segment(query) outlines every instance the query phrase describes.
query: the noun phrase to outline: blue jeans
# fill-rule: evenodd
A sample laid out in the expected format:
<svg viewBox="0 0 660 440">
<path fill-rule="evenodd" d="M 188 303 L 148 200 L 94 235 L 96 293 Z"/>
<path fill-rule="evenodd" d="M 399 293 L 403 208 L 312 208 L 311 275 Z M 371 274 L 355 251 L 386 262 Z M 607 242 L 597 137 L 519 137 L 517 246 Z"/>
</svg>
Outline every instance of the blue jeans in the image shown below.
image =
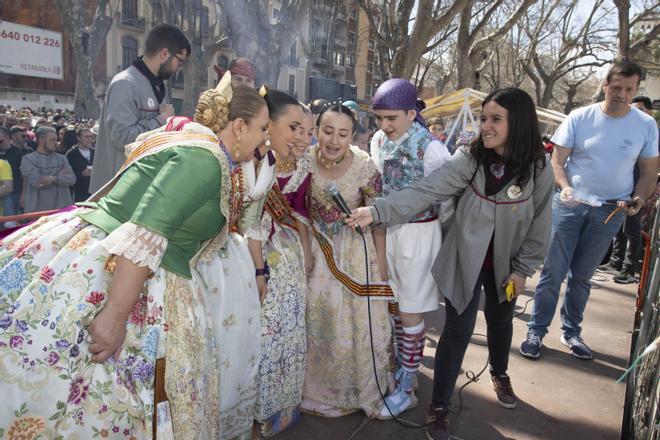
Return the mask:
<svg viewBox="0 0 660 440">
<path fill-rule="evenodd" d="M 614 215 L 607 224 L 603 223 L 615 208 L 611 206 L 592 207 L 582 204 L 574 208 L 568 207 L 559 201 L 559 192 L 553 197 L 552 214 L 552 229 L 549 246 L 540 280 L 535 293 L 533 309 L 528 326 L 529 330 L 542 337 L 546 334 L 554 316 L 562 283 L 568 273 L 565 296 L 560 315 L 564 334 L 567 338 L 581 335 L 581 324 L 590 292 L 591 278 L 606 253 L 611 242 L 625 219 L 625 214 L 620 212 Z"/>
</svg>

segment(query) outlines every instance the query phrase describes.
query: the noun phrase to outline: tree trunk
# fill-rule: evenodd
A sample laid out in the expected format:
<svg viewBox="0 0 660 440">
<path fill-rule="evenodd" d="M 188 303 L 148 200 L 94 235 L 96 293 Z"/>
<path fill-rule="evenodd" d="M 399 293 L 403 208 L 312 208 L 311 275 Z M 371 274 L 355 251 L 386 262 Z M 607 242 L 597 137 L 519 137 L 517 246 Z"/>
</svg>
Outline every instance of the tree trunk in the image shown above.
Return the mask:
<svg viewBox="0 0 660 440">
<path fill-rule="evenodd" d="M 469 52 L 470 27 L 472 6 L 473 4 L 471 1 L 463 10 L 460 15 L 458 31 L 458 36 L 456 48 L 457 88 L 460 89 L 466 88 L 472 85 L 475 70 L 470 59 L 467 55 Z"/>
<path fill-rule="evenodd" d="M 555 86 L 556 82 L 553 78 L 543 84 L 543 92 L 540 99 L 537 104 L 539 106 L 544 108 L 548 108 L 553 98 L 553 89 Z"/>
<path fill-rule="evenodd" d="M 617 59 L 622 60 L 628 60 L 630 55 L 630 35 L 629 20 L 630 0 L 613 0 L 618 12 L 618 50 Z"/>
<path fill-rule="evenodd" d="M 76 75 L 74 105 L 74 110 L 78 116 L 90 118 L 98 118 L 100 111 L 99 104 L 94 87 L 93 67 L 112 23 L 112 19 L 106 15 L 107 0 L 99 0 L 92 23 L 89 27 L 85 26 L 85 10 L 84 0 L 55 0 L 60 13 L 63 26 L 71 44 L 76 65 Z M 83 36 L 86 32 L 88 36 L 87 45 L 83 44 Z"/>
</svg>

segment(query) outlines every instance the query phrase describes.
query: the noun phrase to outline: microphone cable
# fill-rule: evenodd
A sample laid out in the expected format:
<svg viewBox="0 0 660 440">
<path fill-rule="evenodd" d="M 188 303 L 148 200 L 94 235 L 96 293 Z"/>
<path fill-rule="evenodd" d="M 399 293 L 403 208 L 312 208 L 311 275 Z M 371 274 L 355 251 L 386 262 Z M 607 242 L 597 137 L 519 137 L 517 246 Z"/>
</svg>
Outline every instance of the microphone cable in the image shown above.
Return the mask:
<svg viewBox="0 0 660 440">
<path fill-rule="evenodd" d="M 395 415 L 393 413 L 386 402 L 386 398 L 381 389 L 378 377 L 373 338 L 372 325 L 371 300 L 370 294 L 369 271 L 369 266 L 368 249 L 363 230 L 359 231 L 356 230 L 362 239 L 364 250 L 367 299 L 367 307 L 368 317 L 369 333 L 371 352 L 373 370 L 376 384 L 380 397 L 392 418 L 395 421 L 400 425 L 407 428 L 418 429 L 425 428 L 433 423 L 431 422 L 420 425 L 400 419 Z"/>
<path fill-rule="evenodd" d="M 428 422 L 421 425 L 401 419 L 393 414 L 386 401 L 386 398 L 381 389 L 378 377 L 373 338 L 371 305 L 368 250 L 364 231 L 355 229 L 360 236 L 363 244 L 365 260 L 365 271 L 367 298 L 367 306 L 369 333 L 372 363 L 376 385 L 380 396 L 392 419 L 405 428 L 417 429 L 426 428 L 434 422 Z M 480 378 L 487 369 L 490 359 L 488 356 L 482 369 L 476 374 L 471 370 L 467 370 L 465 374 L 468 380 L 458 390 L 459 406 L 456 411 L 450 411 L 450 413 L 458 417 L 462 411 L 463 407 L 463 398 L 462 394 L 465 388 L 471 384 L 478 382 Z M 522 310 L 512 317 L 515 318 L 525 313 L 528 304 L 535 299 L 531 297 L 525 303 Z M 479 333 L 473 333 L 473 336 L 479 336 L 487 338 L 486 335 Z M 478 345 L 487 346 L 487 344 L 482 343 L 472 342 Z"/>
</svg>

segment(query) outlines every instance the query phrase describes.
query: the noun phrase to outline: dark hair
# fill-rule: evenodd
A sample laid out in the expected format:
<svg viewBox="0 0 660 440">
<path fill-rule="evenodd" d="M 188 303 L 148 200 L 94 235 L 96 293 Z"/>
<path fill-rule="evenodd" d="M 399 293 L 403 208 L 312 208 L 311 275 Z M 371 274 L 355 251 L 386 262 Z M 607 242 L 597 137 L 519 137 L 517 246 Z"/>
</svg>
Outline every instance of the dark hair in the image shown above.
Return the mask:
<svg viewBox="0 0 660 440">
<path fill-rule="evenodd" d="M 652 102 L 650 98 L 646 96 L 637 96 L 632 99 L 631 103 L 634 103 L 641 102 L 646 109 L 648 110 L 652 110 L 653 108 Z"/>
<path fill-rule="evenodd" d="M 442 125 L 442 127 L 445 127 L 445 124 L 442 118 L 440 117 L 431 117 L 433 118 L 429 118 L 426 122 L 429 127 L 433 125 Z"/>
<path fill-rule="evenodd" d="M 189 56 L 191 52 L 191 46 L 189 41 L 183 32 L 177 27 L 169 24 L 161 23 L 150 30 L 147 36 L 145 44 L 145 55 L 150 56 L 156 55 L 161 49 L 166 48 L 173 54 L 177 54 L 184 50 L 186 51 L 186 55 Z"/>
<path fill-rule="evenodd" d="M 88 127 L 83 125 L 81 125 L 77 127 L 75 131 L 77 137 L 78 137 L 82 136 L 84 132 L 88 131 L 93 133 L 91 129 L 91 128 Z"/>
<path fill-rule="evenodd" d="M 11 132 L 10 131 L 6 126 L 2 125 L 0 125 L 0 136 L 11 136 Z"/>
<path fill-rule="evenodd" d="M 269 118 L 274 121 L 278 119 L 282 114 L 286 112 L 286 107 L 290 105 L 302 107 L 298 100 L 287 94 L 281 91 L 268 89 L 264 98 L 267 104 L 269 112 Z"/>
<path fill-rule="evenodd" d="M 17 133 L 20 132 L 25 132 L 28 130 L 24 127 L 19 125 L 15 125 L 11 127 L 10 132 L 12 136 Z"/>
<path fill-rule="evenodd" d="M 77 133 L 74 127 L 66 127 L 62 136 L 60 143 L 59 150 L 65 152 L 78 143 Z"/>
<path fill-rule="evenodd" d="M 546 165 L 545 151 L 541 139 L 535 104 L 530 96 L 522 90 L 517 88 L 504 88 L 492 92 L 483 100 L 482 109 L 488 102 L 493 101 L 507 110 L 508 133 L 503 156 L 506 167 L 511 170 L 513 175 L 518 177 L 518 183 L 522 185 L 526 184 L 530 178 L 530 164 L 535 163 L 537 171 L 543 169 Z M 487 151 L 483 144 L 482 136 L 480 134 L 470 147 L 470 152 L 480 165 L 484 163 Z"/>
<path fill-rule="evenodd" d="M 63 120 L 63 116 L 59 114 L 56 114 L 52 119 L 54 123 L 56 123 L 60 121 L 62 118 Z"/>
<path fill-rule="evenodd" d="M 317 128 L 320 128 L 321 121 L 323 117 L 323 115 L 329 112 L 332 112 L 346 115 L 351 119 L 352 125 L 352 133 L 356 132 L 358 126 L 354 111 L 340 103 L 336 103 L 329 106 L 322 110 L 317 119 L 316 124 Z"/>
<path fill-rule="evenodd" d="M 330 101 L 323 99 L 316 99 L 310 103 L 310 108 L 311 112 L 315 115 L 319 115 L 320 114 L 331 105 Z"/>
<path fill-rule="evenodd" d="M 638 86 L 643 76 L 643 71 L 641 67 L 637 64 L 629 61 L 616 61 L 612 66 L 608 72 L 606 79 L 608 84 L 611 82 L 612 78 L 616 73 L 624 77 L 629 78 L 635 76 L 639 77 L 637 83 Z"/>
</svg>

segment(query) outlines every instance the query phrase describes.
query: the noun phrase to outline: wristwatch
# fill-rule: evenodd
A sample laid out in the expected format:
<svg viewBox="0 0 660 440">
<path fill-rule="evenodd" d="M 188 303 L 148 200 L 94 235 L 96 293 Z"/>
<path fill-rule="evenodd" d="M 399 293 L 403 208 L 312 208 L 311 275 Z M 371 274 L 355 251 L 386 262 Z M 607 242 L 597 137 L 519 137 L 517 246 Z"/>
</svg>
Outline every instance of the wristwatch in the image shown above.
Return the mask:
<svg viewBox="0 0 660 440">
<path fill-rule="evenodd" d="M 264 268 L 258 269 L 255 270 L 255 277 L 258 276 L 264 276 L 268 280 L 270 275 L 268 266 L 266 265 Z"/>
</svg>

